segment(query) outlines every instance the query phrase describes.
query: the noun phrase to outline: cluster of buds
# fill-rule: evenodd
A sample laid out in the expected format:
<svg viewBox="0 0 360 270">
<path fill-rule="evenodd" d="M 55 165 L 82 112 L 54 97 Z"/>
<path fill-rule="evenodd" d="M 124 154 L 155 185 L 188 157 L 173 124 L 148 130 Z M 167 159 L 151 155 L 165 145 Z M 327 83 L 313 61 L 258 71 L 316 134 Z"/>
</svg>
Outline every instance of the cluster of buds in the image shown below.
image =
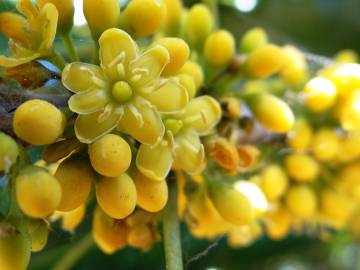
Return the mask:
<svg viewBox="0 0 360 270">
<path fill-rule="evenodd" d="M 1 84 L 32 86 L 20 91 L 36 93 L 35 97 L 20 103 L 12 117 L 12 130 L 0 134 L 0 160 L 1 184 L 10 198 L 9 209 L 0 212 L 0 269 L 25 269 L 29 263 L 30 253 L 41 251 L 46 245 L 51 224 L 60 219 L 64 230 L 74 234 L 88 212 L 93 216 L 92 236 L 99 248 L 109 255 L 129 245 L 147 252 L 160 237 L 156 229 L 171 196 L 177 196 L 178 215 L 187 225 L 193 237 L 210 239 L 226 234 L 231 246 L 248 245 L 264 234 L 273 239 L 285 238 L 291 230 L 300 233 L 348 228 L 360 236 L 360 133 L 360 66 L 349 51 L 343 53 L 312 75 L 305 54 L 292 45 L 278 46 L 270 42 L 266 32 L 260 28 L 253 28 L 242 36 L 237 47 L 233 33 L 218 28 L 214 16 L 205 4 L 196 4 L 187 9 L 180 0 L 131 0 L 121 12 L 118 0 L 84 0 L 83 8 L 96 54 L 91 64 L 88 55 L 79 58 L 71 37 L 74 11 L 73 1 L 38 0 L 36 4 L 29 0 L 20 0 L 17 7 L 20 14 L 0 12 L 0 29 L 9 39 L 10 56 L 0 55 L 0 64 L 6 71 Z M 46 83 L 55 80 L 57 92 L 69 98 L 63 106 L 41 94 L 53 91 Z M 71 63 L 66 63 L 55 47 L 54 40 L 57 34 L 63 39 Z M 45 63 L 57 66 L 56 76 L 47 70 Z M 31 74 L 32 84 L 24 84 L 24 74 Z M 30 153 L 35 149 L 42 154 L 35 157 Z M 52 74 L 40 81 L 39 74 Z M 177 194 L 168 191 L 177 188 Z"/>
</svg>

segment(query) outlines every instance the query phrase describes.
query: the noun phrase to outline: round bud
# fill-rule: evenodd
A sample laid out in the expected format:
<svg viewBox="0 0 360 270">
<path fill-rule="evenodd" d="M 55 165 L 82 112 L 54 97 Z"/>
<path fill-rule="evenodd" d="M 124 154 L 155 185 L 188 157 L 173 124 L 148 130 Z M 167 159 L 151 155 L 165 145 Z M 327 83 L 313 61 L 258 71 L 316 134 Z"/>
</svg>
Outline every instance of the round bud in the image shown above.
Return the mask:
<svg viewBox="0 0 360 270">
<path fill-rule="evenodd" d="M 77 156 L 72 156 L 61 163 L 57 169 L 55 175 L 56 178 L 60 184 L 62 191 L 62 195 L 60 203 L 57 208 L 58 211 L 70 211 L 75 209 L 86 202 L 87 199 L 91 190 L 92 181 L 95 180 L 95 176 L 90 165 L 87 160 Z"/>
<path fill-rule="evenodd" d="M 0 171 L 8 171 L 13 163 L 15 163 L 19 153 L 19 151 L 17 143 L 9 136 L 4 133 L 0 132 Z"/>
<path fill-rule="evenodd" d="M 212 30 L 213 30 L 214 24 L 213 18 L 210 11 L 206 5 L 202 4 L 194 4 L 191 8 L 186 18 L 186 28 L 185 30 L 190 43 L 194 46 L 200 48 L 202 47 L 205 40 Z"/>
<path fill-rule="evenodd" d="M 166 7 L 163 1 L 153 0 L 132 0 L 126 8 L 125 13 L 125 19 L 128 29 L 134 36 L 139 37 L 145 37 L 151 35 L 155 33 L 164 25 L 166 16 Z"/>
<path fill-rule="evenodd" d="M 32 166 L 28 166 L 20 171 L 20 172 L 16 178 L 16 196 L 20 209 L 27 215 L 34 218 L 45 218 L 52 214 L 59 205 L 61 198 L 61 187 L 57 179 L 42 169 Z"/>
<path fill-rule="evenodd" d="M 142 208 L 150 212 L 158 212 L 164 208 L 168 199 L 168 189 L 167 184 L 165 180 L 159 181 L 155 181 L 147 177 L 140 172 L 136 172 L 136 173 L 133 179 L 136 187 L 137 197 L 137 204 Z"/>
<path fill-rule="evenodd" d="M 113 134 L 107 134 L 96 141 L 92 144 L 88 146 L 88 150 L 91 164 L 96 171 L 101 174 L 105 176 L 111 177 L 115 177 L 120 175 L 124 173 L 129 167 L 131 162 L 132 153 L 129 145 L 123 138 L 117 135 Z"/>
<path fill-rule="evenodd" d="M 303 182 L 307 182 L 314 181 L 317 177 L 320 171 L 319 166 L 315 159 L 308 155 L 304 154 L 296 154 L 296 153 L 290 155 L 286 157 L 285 162 L 286 170 L 290 177 L 291 177 L 298 181 Z"/>
<path fill-rule="evenodd" d="M 291 213 L 300 218 L 309 218 L 314 215 L 317 209 L 317 200 L 314 191 L 310 188 L 304 185 L 300 185 L 298 186 L 294 186 L 289 189 L 286 195 L 285 199 L 287 208 Z"/>
<path fill-rule="evenodd" d="M 265 220 L 265 225 L 266 233 L 269 238 L 274 240 L 278 240 L 282 239 L 288 235 L 290 229 L 291 223 L 291 218 L 288 212 L 284 209 L 280 208 L 275 210 L 268 213 Z"/>
<path fill-rule="evenodd" d="M 137 200 L 137 196 L 136 189 L 135 185 L 132 179 L 126 174 L 123 174 L 115 178 L 108 178 L 104 177 L 99 180 L 96 185 L 96 196 L 98 203 L 104 212 L 108 215 L 114 218 L 119 219 L 125 218 L 133 212 L 135 208 Z"/>
<path fill-rule="evenodd" d="M 290 147 L 295 150 L 305 150 L 310 147 L 311 142 L 312 138 L 312 129 L 309 123 L 304 119 L 297 119 L 294 124 L 293 128 L 287 134 L 287 142 Z"/>
<path fill-rule="evenodd" d="M 69 212 L 62 213 L 62 229 L 72 232 L 76 229 L 76 228 L 83 220 L 85 215 L 86 209 L 86 208 L 85 204 L 82 204 L 82 205 L 75 209 Z"/>
<path fill-rule="evenodd" d="M 106 30 L 117 26 L 119 22 L 120 14 L 120 6 L 118 0 L 83 0 L 83 8 L 84 14 L 91 32 L 92 36 L 94 40 L 98 40 L 102 33 Z"/>
<path fill-rule="evenodd" d="M 216 66 L 222 66 L 226 64 L 231 60 L 234 55 L 235 51 L 235 41 L 233 35 L 229 31 L 223 30 L 219 30 L 210 34 L 207 38 L 205 44 L 204 53 L 206 61 L 210 64 Z"/>
<path fill-rule="evenodd" d="M 256 49 L 252 52 L 250 54 L 244 63 L 246 72 L 250 77 L 257 78 L 263 78 L 268 77 L 278 72 L 282 66 L 284 60 L 284 56 L 282 50 L 278 46 L 271 44 L 267 44 Z"/>
<path fill-rule="evenodd" d="M 183 74 L 182 73 L 190 75 L 193 79 L 195 83 L 196 89 L 197 89 L 203 84 L 204 76 L 203 71 L 201 67 L 198 63 L 190 61 L 189 61 L 187 62 L 186 62 L 179 72 L 179 73 Z"/>
<path fill-rule="evenodd" d="M 146 225 L 144 224 L 139 224 L 135 226 L 130 228 L 127 238 L 128 244 L 133 247 L 138 248 L 145 250 L 147 250 L 152 246 L 153 240 L 151 229 Z"/>
<path fill-rule="evenodd" d="M 181 85 L 186 89 L 188 94 L 189 100 L 195 97 L 197 89 L 196 90 L 196 86 L 194 80 L 190 75 L 186 74 L 180 74 L 176 76 L 179 80 L 180 85 Z"/>
<path fill-rule="evenodd" d="M 65 127 L 65 117 L 61 111 L 53 105 L 46 101 L 37 99 L 33 99 L 25 102 L 18 107 L 15 112 L 13 122 L 14 131 L 17 136 L 28 143 L 35 145 L 46 145 L 55 142 L 61 135 Z"/>
<path fill-rule="evenodd" d="M 359 62 L 359 58 L 358 54 L 354 51 L 349 49 L 344 49 L 346 50 L 342 50 L 337 53 L 336 54 L 334 57 L 335 62 L 340 63 L 355 63 Z"/>
<path fill-rule="evenodd" d="M 119 221 L 112 218 L 106 215 L 98 206 L 95 210 L 93 218 L 92 234 L 95 242 L 104 253 L 108 254 L 112 254 L 118 249 L 120 249 L 126 246 L 126 241 L 128 230 L 124 222 Z"/>
<path fill-rule="evenodd" d="M 168 37 L 166 38 L 162 38 L 158 40 L 155 41 L 153 45 L 160 45 L 166 48 L 169 53 L 170 57 L 170 61 L 165 67 L 162 73 L 163 76 L 167 76 L 179 70 L 185 64 L 189 57 L 190 51 L 189 47 L 185 41 L 179 38 L 172 38 Z"/>
<path fill-rule="evenodd" d="M 284 56 L 284 63 L 280 71 L 280 76 L 287 82 L 294 86 L 301 86 L 307 79 L 309 70 L 307 64 L 304 54 L 300 50 L 293 46 L 287 45 L 282 48 Z"/>
<path fill-rule="evenodd" d="M 324 128 L 316 132 L 313 137 L 312 146 L 313 152 L 315 157 L 319 160 L 323 161 L 327 161 L 335 159 L 337 155 L 340 145 L 339 140 L 336 134 L 335 130 L 327 129 Z"/>
<path fill-rule="evenodd" d="M 257 27 L 249 30 L 244 34 L 240 41 L 240 51 L 244 53 L 249 53 L 260 47 L 264 45 L 268 42 L 267 34 L 266 34 L 265 30 L 259 27 Z"/>
<path fill-rule="evenodd" d="M 21 233 L 12 233 L 14 234 L 0 236 L 0 269 L 5 270 L 22 270 L 26 269 L 28 265 L 30 260 L 31 250 L 31 242 L 29 237 Z"/>
<path fill-rule="evenodd" d="M 282 197 L 283 194 L 285 193 L 288 186 L 288 179 L 285 173 L 281 167 L 277 165 L 271 164 L 273 165 L 267 165 L 261 172 L 261 188 L 269 200 L 274 201 Z"/>
<path fill-rule="evenodd" d="M 43 250 L 46 245 L 48 240 L 49 230 L 48 224 L 43 220 L 30 220 L 28 224 L 28 231 L 30 235 L 31 241 L 31 248 L 32 252 L 38 252 L 42 250 Z"/>
<path fill-rule="evenodd" d="M 330 108 L 335 102 L 336 98 L 336 94 L 337 94 L 335 85 L 331 81 L 321 77 L 315 77 L 308 82 L 305 86 L 303 92 L 306 104 L 309 109 L 315 112 L 321 112 L 326 110 Z"/>
<path fill-rule="evenodd" d="M 277 97 L 270 94 L 263 94 L 255 97 L 254 101 L 249 104 L 254 113 L 256 118 L 262 126 L 272 132 L 281 133 L 289 131 L 292 127 L 295 121 L 293 113 L 290 107 L 284 101 Z"/>
<path fill-rule="evenodd" d="M 225 220 L 233 224 L 238 225 L 244 225 L 250 223 L 254 218 L 255 214 L 255 210 L 250 201 L 244 194 L 238 191 L 219 182 L 211 181 L 208 186 L 208 190 L 210 198 L 218 212 Z"/>
<path fill-rule="evenodd" d="M 177 23 L 179 23 L 181 15 L 183 8 L 182 0 L 163 0 L 164 4 L 166 7 L 165 27 L 167 30 L 171 30 L 172 28 L 177 26 Z"/>
<path fill-rule="evenodd" d="M 37 0 L 38 4 L 41 6 L 45 5 L 47 3 L 51 3 L 57 7 L 59 17 L 58 18 L 58 31 L 62 33 L 69 33 L 71 29 L 73 26 L 74 6 L 74 0 Z"/>
</svg>

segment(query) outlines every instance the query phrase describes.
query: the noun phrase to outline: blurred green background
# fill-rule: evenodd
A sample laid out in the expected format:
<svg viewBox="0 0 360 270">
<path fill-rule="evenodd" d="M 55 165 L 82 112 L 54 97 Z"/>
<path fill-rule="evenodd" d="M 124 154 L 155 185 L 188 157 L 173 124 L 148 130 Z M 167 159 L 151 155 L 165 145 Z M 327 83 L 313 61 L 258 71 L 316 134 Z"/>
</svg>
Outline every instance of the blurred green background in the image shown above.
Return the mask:
<svg viewBox="0 0 360 270">
<path fill-rule="evenodd" d="M 291 43 L 309 52 L 320 55 L 331 56 L 341 49 L 352 49 L 360 53 L 360 0 L 223 0 L 220 8 L 221 20 L 221 25 L 230 30 L 239 38 L 246 30 L 254 26 L 260 26 L 266 29 L 274 42 L 281 44 Z M 222 238 L 215 241 L 201 241 L 193 239 L 183 226 L 182 231 L 182 236 L 184 260 L 186 269 L 206 269 L 210 270 L 221 269 L 229 270 L 234 269 L 302 270 L 309 269 L 324 270 L 328 269 L 351 270 L 360 269 L 360 249 L 351 236 L 345 232 L 336 233 L 327 244 L 317 239 L 302 236 L 289 236 L 286 240 L 274 242 L 264 237 L 248 248 L 230 249 L 226 244 L 226 240 Z M 164 256 L 160 242 L 150 252 L 145 253 L 129 248 L 121 251 L 111 256 L 104 255 L 94 246 L 83 256 L 73 268 L 77 270 L 148 269 L 164 269 Z M 49 270 L 67 251 L 79 249 L 77 245 L 81 239 L 87 236 L 90 228 L 91 217 L 89 214 L 75 236 L 60 231 L 58 224 L 54 225 L 47 248 L 43 253 L 33 255 L 30 270 Z M 15 2 L 11 1 L 0 0 L 0 10 L 13 10 Z M 187 6 L 198 1 L 186 1 Z M 0 41 L 2 48 L 6 47 L 5 43 Z M 74 0 L 78 5 L 81 0 Z"/>
</svg>

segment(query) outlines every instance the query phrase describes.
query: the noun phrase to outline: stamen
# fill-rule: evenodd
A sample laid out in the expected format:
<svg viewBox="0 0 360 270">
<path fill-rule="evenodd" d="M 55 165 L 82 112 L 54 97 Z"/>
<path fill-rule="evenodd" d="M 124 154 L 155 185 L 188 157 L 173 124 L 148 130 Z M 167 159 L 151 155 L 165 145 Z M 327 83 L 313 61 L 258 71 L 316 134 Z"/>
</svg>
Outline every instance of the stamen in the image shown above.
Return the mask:
<svg viewBox="0 0 360 270">
<path fill-rule="evenodd" d="M 105 107 L 104 111 L 98 116 L 97 121 L 99 124 L 102 123 L 107 120 L 110 116 L 113 109 L 113 106 L 111 104 L 107 104 Z"/>
<path fill-rule="evenodd" d="M 138 109 L 133 105 L 129 104 L 128 107 L 131 112 L 132 112 L 135 117 L 139 122 L 139 128 L 142 128 L 144 124 L 144 121 L 142 116 L 141 113 L 139 113 Z"/>
<path fill-rule="evenodd" d="M 110 68 L 124 61 L 125 57 L 126 57 L 126 53 L 123 51 L 113 59 L 108 65 L 109 69 Z"/>
<path fill-rule="evenodd" d="M 144 75 L 148 75 L 149 73 L 149 69 L 145 68 L 135 68 L 133 69 L 132 70 L 132 74 L 135 75 L 139 75 L 137 74 Z"/>
<path fill-rule="evenodd" d="M 131 77 L 131 81 L 135 83 L 136 82 L 140 80 L 143 76 L 144 75 L 138 74 L 136 75 L 135 75 Z"/>
<path fill-rule="evenodd" d="M 190 124 L 199 120 L 203 121 L 203 116 L 200 114 L 202 113 L 195 115 L 187 117 L 187 118 L 182 121 L 186 124 Z"/>
<path fill-rule="evenodd" d="M 173 134 L 172 132 L 168 130 L 167 133 L 167 142 L 171 150 L 174 151 L 175 147 L 175 143 Z"/>
<path fill-rule="evenodd" d="M 120 77 L 120 78 L 124 78 L 125 76 L 125 68 L 123 63 L 119 63 L 117 66 L 117 70 Z"/>
</svg>

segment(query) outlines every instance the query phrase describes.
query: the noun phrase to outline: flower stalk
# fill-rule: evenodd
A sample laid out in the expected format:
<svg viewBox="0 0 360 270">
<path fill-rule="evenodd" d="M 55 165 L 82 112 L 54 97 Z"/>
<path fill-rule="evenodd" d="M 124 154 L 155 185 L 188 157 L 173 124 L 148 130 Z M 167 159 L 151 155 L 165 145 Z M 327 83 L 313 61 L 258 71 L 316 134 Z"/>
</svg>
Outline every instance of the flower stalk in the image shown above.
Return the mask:
<svg viewBox="0 0 360 270">
<path fill-rule="evenodd" d="M 163 240 L 165 256 L 167 270 L 179 270 L 183 269 L 182 254 L 180 232 L 180 226 L 177 214 L 177 192 L 175 183 L 169 183 L 169 200 L 165 209 L 163 219 Z"/>
</svg>

